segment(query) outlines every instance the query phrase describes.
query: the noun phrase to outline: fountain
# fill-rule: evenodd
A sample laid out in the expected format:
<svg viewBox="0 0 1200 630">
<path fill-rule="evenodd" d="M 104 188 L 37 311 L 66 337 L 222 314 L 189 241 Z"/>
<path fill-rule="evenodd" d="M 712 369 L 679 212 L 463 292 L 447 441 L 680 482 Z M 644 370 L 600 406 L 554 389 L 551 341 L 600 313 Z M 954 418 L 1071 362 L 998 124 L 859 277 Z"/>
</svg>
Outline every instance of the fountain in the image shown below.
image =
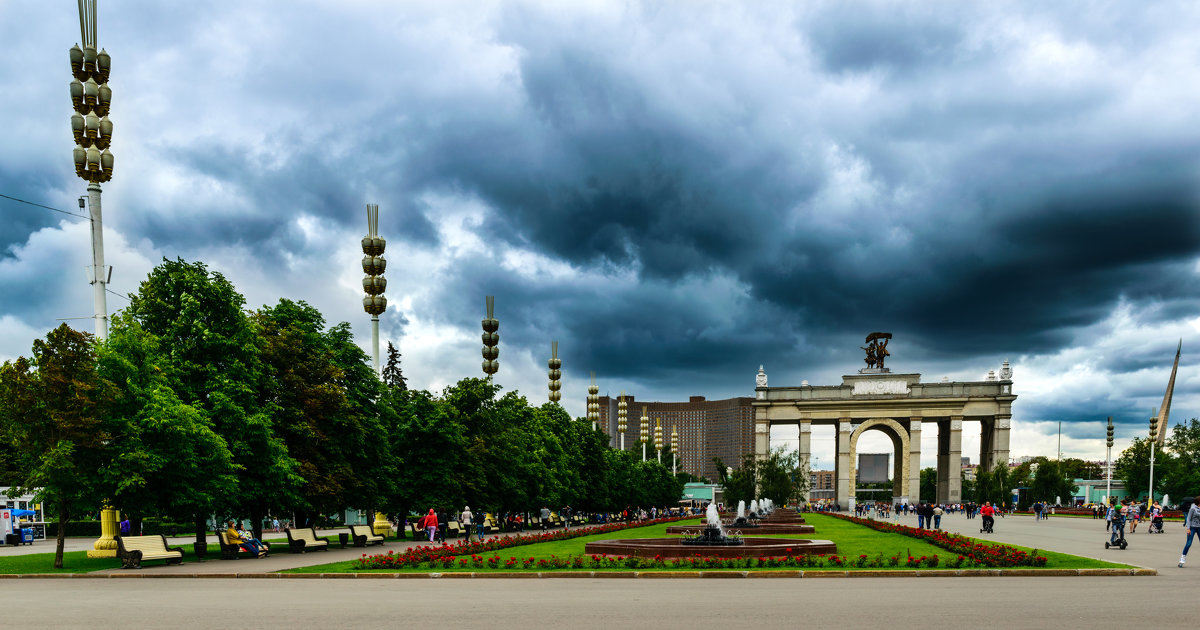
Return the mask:
<svg viewBox="0 0 1200 630">
<path fill-rule="evenodd" d="M 752 502 L 748 513 L 744 501 L 739 501 L 735 519 L 722 525 L 731 530 L 753 530 L 753 534 L 810 534 L 815 532 L 814 527 L 805 524 L 805 520 L 801 514 L 793 510 L 776 510 L 773 503 L 768 499 Z M 695 531 L 695 526 L 672 526 L 667 528 L 667 534 L 687 534 Z"/>
<path fill-rule="evenodd" d="M 710 504 L 707 510 L 703 530 L 697 532 L 696 527 L 676 526 L 667 528 L 667 533 L 681 533 L 686 535 L 680 538 L 660 538 L 604 540 L 585 543 L 585 554 L 604 554 L 617 556 L 662 557 L 684 557 L 699 555 L 707 557 L 794 556 L 808 554 L 837 554 L 836 546 L 832 541 L 784 538 L 745 537 L 727 534 L 714 504 Z M 813 531 L 812 526 L 804 526 L 807 534 Z M 770 531 L 770 533 L 791 533 L 780 531 Z"/>
<path fill-rule="evenodd" d="M 681 544 L 691 546 L 736 546 L 745 544 L 740 536 L 728 536 L 725 532 L 719 517 L 715 504 L 710 503 L 706 511 L 706 524 L 702 534 L 695 536 L 686 536 L 680 540 Z"/>
</svg>

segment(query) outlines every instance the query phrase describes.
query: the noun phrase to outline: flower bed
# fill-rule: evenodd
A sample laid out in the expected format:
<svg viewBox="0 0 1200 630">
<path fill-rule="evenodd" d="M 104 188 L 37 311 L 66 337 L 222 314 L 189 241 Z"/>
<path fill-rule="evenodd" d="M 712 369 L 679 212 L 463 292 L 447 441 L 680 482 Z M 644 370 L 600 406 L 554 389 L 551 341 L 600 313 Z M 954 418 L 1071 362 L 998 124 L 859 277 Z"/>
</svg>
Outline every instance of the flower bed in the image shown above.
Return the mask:
<svg viewBox="0 0 1200 630">
<path fill-rule="evenodd" d="M 921 529 L 897 524 L 831 513 L 830 516 L 849 521 L 882 532 L 899 534 L 919 539 L 956 554 L 960 564 L 1001 568 L 1018 567 L 1046 567 L 1047 558 L 1038 554 L 1036 548 L 1031 554 L 1007 545 L 980 543 L 968 537 L 957 534 L 951 534 L 938 530 Z"/>
<path fill-rule="evenodd" d="M 580 537 L 676 521 L 691 517 L 673 517 L 648 520 L 630 523 L 616 523 L 567 529 L 536 534 L 526 534 L 504 537 L 497 536 L 477 542 L 458 541 L 455 545 L 428 545 L 413 547 L 399 554 L 391 551 L 384 555 L 369 556 L 365 554 L 357 560 L 353 568 L 357 570 L 417 568 L 449 568 L 455 556 L 472 556 L 525 545 L 574 539 Z M 448 557 L 452 561 L 450 565 L 445 564 Z"/>
</svg>

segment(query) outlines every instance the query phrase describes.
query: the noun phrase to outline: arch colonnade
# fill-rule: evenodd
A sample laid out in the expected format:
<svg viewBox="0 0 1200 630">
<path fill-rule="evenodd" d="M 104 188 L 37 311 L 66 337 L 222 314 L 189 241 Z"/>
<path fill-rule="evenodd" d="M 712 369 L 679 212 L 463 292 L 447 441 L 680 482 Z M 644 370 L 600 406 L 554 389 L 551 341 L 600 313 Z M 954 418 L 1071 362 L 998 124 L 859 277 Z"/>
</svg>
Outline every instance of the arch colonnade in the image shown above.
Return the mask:
<svg viewBox="0 0 1200 630">
<path fill-rule="evenodd" d="M 856 483 L 857 444 L 864 431 L 880 430 L 892 440 L 894 495 L 911 503 L 931 500 L 941 504 L 962 502 L 961 483 L 962 434 L 964 423 L 979 423 L 981 434 L 979 462 L 985 469 L 1009 460 L 1012 393 L 1011 371 L 1006 363 L 998 377 L 992 372 L 986 381 L 921 383 L 919 374 L 893 374 L 887 369 L 866 369 L 857 374 L 843 376 L 842 385 L 826 386 L 768 387 L 765 372 L 760 368 L 753 405 L 755 413 L 755 454 L 762 459 L 768 455 L 771 426 L 786 425 L 796 426 L 801 462 L 811 461 L 811 433 L 814 426 L 836 426 L 836 502 L 842 506 L 852 508 Z M 919 497 L 922 434 L 934 430 L 938 437 L 937 497 Z"/>
</svg>

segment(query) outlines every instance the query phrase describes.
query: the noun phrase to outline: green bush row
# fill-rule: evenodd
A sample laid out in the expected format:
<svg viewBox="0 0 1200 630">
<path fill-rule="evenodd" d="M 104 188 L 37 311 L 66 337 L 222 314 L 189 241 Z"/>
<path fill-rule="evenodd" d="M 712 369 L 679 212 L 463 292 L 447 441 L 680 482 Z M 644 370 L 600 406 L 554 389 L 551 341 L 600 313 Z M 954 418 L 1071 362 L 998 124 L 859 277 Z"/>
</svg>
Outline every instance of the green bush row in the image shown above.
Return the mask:
<svg viewBox="0 0 1200 630">
<path fill-rule="evenodd" d="M 149 535 L 162 534 L 168 536 L 186 536 L 194 534 L 194 524 L 186 523 L 178 523 L 153 519 L 147 519 L 142 522 L 142 534 Z M 88 520 L 84 521 L 73 521 L 68 524 L 65 536 L 72 537 L 99 537 L 101 533 L 101 522 L 97 520 Z M 46 535 L 48 539 L 58 537 L 58 522 L 46 523 Z"/>
</svg>

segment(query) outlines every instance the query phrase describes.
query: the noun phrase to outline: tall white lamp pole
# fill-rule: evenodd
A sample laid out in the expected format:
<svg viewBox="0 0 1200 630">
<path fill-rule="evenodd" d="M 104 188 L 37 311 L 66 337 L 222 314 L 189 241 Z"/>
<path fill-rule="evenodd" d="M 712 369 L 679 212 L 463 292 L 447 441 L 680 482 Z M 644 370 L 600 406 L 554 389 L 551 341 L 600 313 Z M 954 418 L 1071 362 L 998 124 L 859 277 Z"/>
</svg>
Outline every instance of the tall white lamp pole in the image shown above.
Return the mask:
<svg viewBox="0 0 1200 630">
<path fill-rule="evenodd" d="M 1154 468 L 1158 426 L 1158 411 L 1156 407 L 1152 411 L 1149 434 L 1150 450 L 1149 491 L 1147 501 L 1147 508 L 1153 505 Z"/>
<path fill-rule="evenodd" d="M 96 0 L 78 0 L 82 46 L 75 45 L 68 51 L 73 78 L 70 84 L 70 94 L 74 112 L 71 117 L 72 132 L 76 145 L 72 151 L 76 175 L 87 182 L 88 202 L 91 221 L 92 263 L 89 273 L 89 280 L 93 287 L 95 336 L 99 340 L 107 339 L 108 325 L 106 294 L 111 270 L 104 261 L 100 183 L 111 181 L 115 157 L 109 150 L 114 126 L 108 116 L 112 94 L 108 82 L 112 59 L 104 49 L 97 50 L 97 13 Z M 87 553 L 88 557 L 116 557 L 118 546 L 116 539 L 118 514 L 106 502 L 101 512 L 101 536 Z"/>
<path fill-rule="evenodd" d="M 386 280 L 383 275 L 386 269 L 386 261 L 382 256 L 386 246 L 386 241 L 378 235 L 378 216 L 379 208 L 377 204 L 367 204 L 368 234 L 361 242 L 363 251 L 362 268 L 365 274 L 362 283 L 366 295 L 363 300 L 364 310 L 371 315 L 372 329 L 372 350 L 373 366 L 377 376 L 380 372 L 379 323 L 379 315 L 387 309 L 387 299 L 383 294 L 386 289 Z"/>
<path fill-rule="evenodd" d="M 1107 443 L 1106 466 L 1106 504 L 1112 505 L 1111 492 L 1111 452 L 1114 441 L 1114 427 L 1112 417 L 1109 415 L 1107 427 Z"/>
</svg>

